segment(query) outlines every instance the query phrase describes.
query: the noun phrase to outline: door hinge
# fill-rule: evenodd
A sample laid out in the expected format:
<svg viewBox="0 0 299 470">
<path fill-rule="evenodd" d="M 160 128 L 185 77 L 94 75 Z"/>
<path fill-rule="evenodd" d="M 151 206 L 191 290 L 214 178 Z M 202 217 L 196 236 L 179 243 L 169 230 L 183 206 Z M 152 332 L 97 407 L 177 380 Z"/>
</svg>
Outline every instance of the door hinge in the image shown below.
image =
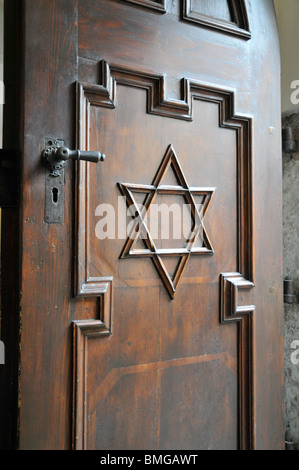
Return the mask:
<svg viewBox="0 0 299 470">
<path fill-rule="evenodd" d="M 284 303 L 291 304 L 297 303 L 297 299 L 294 280 L 287 276 L 284 280 Z"/>
<path fill-rule="evenodd" d="M 284 153 L 292 154 L 297 152 L 297 148 L 298 148 L 297 142 L 295 138 L 295 134 L 294 130 L 290 127 L 285 127 L 287 128 L 282 129 L 282 149 Z"/>
</svg>

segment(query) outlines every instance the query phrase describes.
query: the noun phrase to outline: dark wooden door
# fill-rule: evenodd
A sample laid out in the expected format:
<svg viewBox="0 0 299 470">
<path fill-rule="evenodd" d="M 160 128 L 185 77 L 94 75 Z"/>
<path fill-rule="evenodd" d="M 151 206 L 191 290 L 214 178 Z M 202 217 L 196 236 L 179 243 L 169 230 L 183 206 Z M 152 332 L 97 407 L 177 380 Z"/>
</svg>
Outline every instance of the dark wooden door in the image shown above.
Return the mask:
<svg viewBox="0 0 299 470">
<path fill-rule="evenodd" d="M 21 224 L 22 316 L 19 391 L 19 448 L 132 449 L 238 449 L 283 447 L 282 339 L 281 186 L 279 82 L 279 49 L 273 3 L 269 0 L 129 0 L 25 0 L 23 13 L 25 54 L 24 63 L 24 148 Z M 49 172 L 41 163 L 41 151 L 49 140 L 82 150 L 99 150 L 107 156 L 103 163 L 66 163 L 63 220 L 50 223 L 45 214 L 45 195 Z M 163 207 L 162 216 L 150 210 Z M 126 206 L 133 208 L 126 218 Z"/>
</svg>

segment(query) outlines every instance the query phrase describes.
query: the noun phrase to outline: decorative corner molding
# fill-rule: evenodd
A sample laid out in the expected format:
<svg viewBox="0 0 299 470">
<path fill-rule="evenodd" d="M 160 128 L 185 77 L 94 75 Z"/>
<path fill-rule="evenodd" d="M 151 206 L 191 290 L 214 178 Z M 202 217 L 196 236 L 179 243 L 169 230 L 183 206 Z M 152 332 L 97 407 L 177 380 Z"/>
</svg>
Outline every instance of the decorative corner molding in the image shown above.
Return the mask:
<svg viewBox="0 0 299 470">
<path fill-rule="evenodd" d="M 239 290 L 250 290 L 254 288 L 254 283 L 247 280 L 239 273 L 228 273 L 226 274 L 221 274 L 220 278 L 221 292 L 221 323 L 234 322 L 241 321 L 244 315 L 249 315 L 255 311 L 255 305 L 239 306 L 238 301 L 238 294 Z"/>
<path fill-rule="evenodd" d="M 100 70 L 100 84 L 96 84 L 78 83 L 79 116 L 80 122 L 87 110 L 86 104 L 91 105 L 105 107 L 113 109 L 116 107 L 116 89 L 118 84 L 122 85 L 131 86 L 147 90 L 147 113 L 152 114 L 190 121 L 192 120 L 192 98 L 190 94 L 189 81 L 182 79 L 181 84 L 181 99 L 166 99 L 166 76 L 132 69 L 115 65 L 109 64 L 102 59 L 99 64 Z"/>
<path fill-rule="evenodd" d="M 100 308 L 99 309 L 99 320 L 81 320 L 73 322 L 73 449 L 79 450 L 86 449 L 87 441 L 86 425 L 87 421 L 86 410 L 87 390 L 86 386 L 87 382 L 88 370 L 86 359 L 88 354 L 88 340 L 91 338 L 98 338 L 110 336 L 112 333 L 112 287 L 113 277 L 105 278 L 90 278 L 82 287 L 79 297 L 99 297 Z"/>
<path fill-rule="evenodd" d="M 253 340 L 254 320 L 253 312 L 255 311 L 255 306 L 251 304 L 244 306 L 240 306 L 238 300 L 239 291 L 243 289 L 250 290 L 254 289 L 254 284 L 246 279 L 239 273 L 226 273 L 220 275 L 220 320 L 222 324 L 229 324 L 236 323 L 238 327 L 238 344 L 237 342 L 238 353 L 239 401 L 239 448 L 242 450 L 250 450 L 254 449 L 254 423 L 255 419 L 254 412 L 254 375 L 253 371 L 254 367 L 254 344 Z"/>
<path fill-rule="evenodd" d="M 113 277 L 100 277 L 98 278 L 90 278 L 82 284 L 80 294 L 79 292 L 78 297 L 99 297 L 99 301 L 100 305 L 99 310 L 99 318 L 98 322 L 104 325 L 100 327 L 100 334 L 104 334 L 102 330 L 107 329 L 106 334 L 112 334 L 112 291 Z M 91 332 L 87 329 L 85 333 L 84 320 L 83 322 L 77 322 L 78 325 L 87 336 L 91 336 Z M 97 335 L 96 331 L 95 333 L 96 337 Z"/>
<path fill-rule="evenodd" d="M 78 83 L 78 101 L 80 108 L 78 111 L 79 116 L 83 117 L 84 108 L 83 110 L 82 107 L 85 101 L 90 105 L 101 105 L 99 106 L 115 109 L 116 83 L 115 79 L 111 75 L 110 66 L 103 59 L 99 64 L 100 74 L 100 84 L 84 84 Z"/>
</svg>

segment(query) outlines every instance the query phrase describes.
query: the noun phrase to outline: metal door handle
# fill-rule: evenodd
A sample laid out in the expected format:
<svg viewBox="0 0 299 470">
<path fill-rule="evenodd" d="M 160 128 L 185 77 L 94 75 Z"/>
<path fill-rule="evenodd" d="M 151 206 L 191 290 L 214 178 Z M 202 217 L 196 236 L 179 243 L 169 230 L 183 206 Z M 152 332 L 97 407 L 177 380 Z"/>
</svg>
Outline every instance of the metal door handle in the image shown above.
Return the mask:
<svg viewBox="0 0 299 470">
<path fill-rule="evenodd" d="M 97 163 L 105 160 L 105 155 L 98 151 L 89 151 L 71 150 L 63 145 L 64 143 L 58 140 L 48 140 L 44 149 L 42 152 L 42 161 L 45 167 L 51 171 L 51 176 L 57 177 L 60 176 L 60 171 L 64 168 L 67 161 L 71 159 L 72 160 L 77 160 L 90 162 Z"/>
<path fill-rule="evenodd" d="M 98 151 L 89 151 L 71 150 L 65 146 L 64 141 L 57 139 L 48 139 L 46 138 L 44 142 L 44 149 L 41 156 L 43 165 L 51 172 L 46 175 L 45 188 L 45 213 L 44 222 L 50 224 L 64 224 L 64 182 L 65 184 L 64 171 L 67 160 L 78 160 L 95 163 L 105 160 L 105 155 Z"/>
<path fill-rule="evenodd" d="M 100 153 L 99 151 L 89 151 L 71 150 L 66 147 L 61 147 L 56 150 L 55 159 L 58 161 L 66 161 L 70 159 L 75 160 L 87 161 L 90 162 L 97 163 L 105 160 L 105 155 Z"/>
</svg>

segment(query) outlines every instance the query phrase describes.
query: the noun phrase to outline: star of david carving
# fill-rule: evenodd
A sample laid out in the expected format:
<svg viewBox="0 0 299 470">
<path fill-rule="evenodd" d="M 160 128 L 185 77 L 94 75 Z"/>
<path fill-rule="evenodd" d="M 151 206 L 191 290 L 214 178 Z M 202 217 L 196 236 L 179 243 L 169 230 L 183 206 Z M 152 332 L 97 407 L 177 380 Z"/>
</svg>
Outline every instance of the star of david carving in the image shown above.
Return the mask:
<svg viewBox="0 0 299 470">
<path fill-rule="evenodd" d="M 170 144 L 155 177 L 151 185 L 118 183 L 119 190 L 125 198 L 134 222 L 119 259 L 136 257 L 143 258 L 151 258 L 160 277 L 172 300 L 173 299 L 190 257 L 194 255 L 214 255 L 214 250 L 204 225 L 204 219 L 216 188 L 206 187 L 190 187 L 185 177 L 174 149 Z M 157 248 L 149 230 L 146 218 L 155 200 L 158 195 L 177 195 L 182 196 L 190 208 L 191 228 L 190 236 L 186 239 L 184 248 L 173 248 L 169 249 Z M 165 258 L 179 258 L 174 274 L 170 275 L 164 262 Z M 171 167 L 178 183 L 177 185 L 163 185 L 163 180 Z M 135 194 L 144 194 L 144 200 L 142 207 L 137 203 Z M 143 241 L 144 249 L 135 248 L 139 240 Z M 198 195 L 201 199 L 201 204 L 197 206 L 195 199 Z M 200 240 L 200 246 L 196 245 Z"/>
</svg>

